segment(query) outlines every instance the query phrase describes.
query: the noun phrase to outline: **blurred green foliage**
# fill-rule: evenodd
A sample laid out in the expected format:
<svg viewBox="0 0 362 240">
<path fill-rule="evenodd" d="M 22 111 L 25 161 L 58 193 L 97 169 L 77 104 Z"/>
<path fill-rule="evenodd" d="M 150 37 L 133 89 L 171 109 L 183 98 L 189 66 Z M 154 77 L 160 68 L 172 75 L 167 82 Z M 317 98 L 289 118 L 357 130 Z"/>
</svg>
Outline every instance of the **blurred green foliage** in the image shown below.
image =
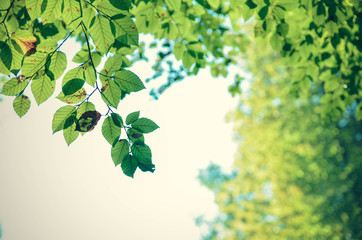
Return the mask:
<svg viewBox="0 0 362 240">
<path fill-rule="evenodd" d="M 316 85 L 305 92 L 304 97 L 295 98 L 287 88 L 290 84 L 290 69 L 283 64 L 283 59 L 266 46 L 264 40 L 260 39 L 245 54 L 250 71 L 253 75 L 251 88 L 241 95 L 238 109 L 228 115 L 228 120 L 234 123 L 235 139 L 240 144 L 235 155 L 233 174 L 224 174 L 219 166 L 211 165 L 206 169 L 201 171 L 199 177 L 201 182 L 215 193 L 220 212 L 214 220 L 209 221 L 199 217 L 197 223 L 208 227 L 208 232 L 204 235 L 204 239 L 266 239 L 270 240 L 295 239 L 362 239 L 362 161 L 362 133 L 361 122 L 355 119 L 356 102 L 346 110 L 341 120 L 324 122 L 320 114 L 323 109 L 321 102 L 323 98 L 323 87 Z M 263 51 L 258 50 L 263 46 Z"/>
</svg>

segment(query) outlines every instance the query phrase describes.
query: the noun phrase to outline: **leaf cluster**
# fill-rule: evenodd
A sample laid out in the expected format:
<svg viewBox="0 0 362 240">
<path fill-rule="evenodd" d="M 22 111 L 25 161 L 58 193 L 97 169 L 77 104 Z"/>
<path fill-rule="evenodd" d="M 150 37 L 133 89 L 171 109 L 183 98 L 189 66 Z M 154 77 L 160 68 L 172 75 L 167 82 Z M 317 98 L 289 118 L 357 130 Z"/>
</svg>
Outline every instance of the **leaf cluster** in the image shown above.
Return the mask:
<svg viewBox="0 0 362 240">
<path fill-rule="evenodd" d="M 128 10 L 131 6 L 129 1 L 88 0 L 29 0 L 23 1 L 5 0 L 0 2 L 0 73 L 11 76 L 11 79 L 4 83 L 1 94 L 8 96 L 15 96 L 14 103 L 14 110 L 21 117 L 27 113 L 31 105 L 30 98 L 25 94 L 29 87 L 34 98 L 38 105 L 47 100 L 55 91 L 56 81 L 61 80 L 62 89 L 56 98 L 67 104 L 56 111 L 53 117 L 52 126 L 53 134 L 61 130 L 68 145 L 72 143 L 79 135 L 91 131 L 95 127 L 102 116 L 106 117 L 102 126 L 102 132 L 105 138 L 112 146 L 112 150 L 118 146 L 121 129 L 125 130 L 127 137 L 120 142 L 126 141 L 132 149 L 127 160 L 112 157 L 114 161 L 121 165 L 125 174 L 133 177 L 135 169 L 132 164 L 144 171 L 155 171 L 151 159 L 151 151 L 148 146 L 144 144 L 143 134 L 151 132 L 158 127 L 153 121 L 145 118 L 135 119 L 123 125 L 121 116 L 114 112 L 123 98 L 128 94 L 140 91 L 146 87 L 136 74 L 126 69 L 130 64 L 127 58 L 138 46 L 138 30 Z M 75 37 L 84 45 L 75 55 L 72 61 L 80 65 L 67 71 L 67 55 L 60 50 L 62 46 L 70 37 Z M 108 109 L 107 113 L 103 115 L 96 110 L 96 106 L 89 101 L 95 92 L 99 93 Z M 101 71 L 96 70 L 103 57 L 107 58 Z M 146 150 L 148 155 L 146 161 L 141 153 Z M 92 92 L 86 93 L 88 88 L 93 88 Z"/>
</svg>

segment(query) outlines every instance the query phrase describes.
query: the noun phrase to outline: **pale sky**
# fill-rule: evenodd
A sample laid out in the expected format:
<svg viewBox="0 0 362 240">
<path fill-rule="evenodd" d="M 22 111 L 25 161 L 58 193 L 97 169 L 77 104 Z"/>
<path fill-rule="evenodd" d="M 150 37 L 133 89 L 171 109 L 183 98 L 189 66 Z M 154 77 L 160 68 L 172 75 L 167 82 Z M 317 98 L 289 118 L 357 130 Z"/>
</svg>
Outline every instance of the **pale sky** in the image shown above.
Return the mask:
<svg viewBox="0 0 362 240">
<path fill-rule="evenodd" d="M 200 229 L 195 226 L 194 218 L 202 214 L 211 217 L 217 212 L 213 194 L 200 184 L 196 178 L 199 170 L 206 167 L 211 161 L 227 168 L 231 166 L 236 145 L 232 140 L 232 126 L 224 121 L 225 114 L 235 106 L 236 102 L 227 91 L 227 87 L 232 83 L 233 79 L 215 79 L 210 76 L 208 71 L 203 71 L 197 77 L 189 78 L 173 86 L 154 102 L 148 94 L 150 87 L 146 84 L 146 90 L 132 94 L 119 104 L 118 113 L 125 118 L 128 113 L 141 110 L 141 117 L 152 118 L 161 128 L 145 136 L 146 142 L 151 148 L 156 169 L 155 173 L 144 173 L 137 169 L 134 179 L 125 176 L 119 167 L 115 168 L 110 155 L 111 147 L 103 137 L 101 131 L 102 119 L 93 131 L 79 138 L 68 147 L 61 132 L 52 134 L 51 123 L 54 112 L 65 104 L 55 98 L 61 90 L 59 83 L 55 92 L 49 100 L 38 107 L 30 92 L 26 91 L 32 102 L 29 112 L 20 120 L 12 108 L 13 97 L 3 97 L 0 107 L 0 220 L 3 232 L 3 240 L 77 240 L 81 239 L 94 240 L 118 240 L 122 239 L 137 240 L 145 239 L 156 240 L 191 240 L 200 238 Z M 131 69 L 143 80 L 151 74 L 150 66 L 143 62 Z M 97 95 L 91 98 L 102 115 L 106 113 L 105 107 Z M 61 50 L 72 50 L 73 44 L 64 45 Z"/>
</svg>

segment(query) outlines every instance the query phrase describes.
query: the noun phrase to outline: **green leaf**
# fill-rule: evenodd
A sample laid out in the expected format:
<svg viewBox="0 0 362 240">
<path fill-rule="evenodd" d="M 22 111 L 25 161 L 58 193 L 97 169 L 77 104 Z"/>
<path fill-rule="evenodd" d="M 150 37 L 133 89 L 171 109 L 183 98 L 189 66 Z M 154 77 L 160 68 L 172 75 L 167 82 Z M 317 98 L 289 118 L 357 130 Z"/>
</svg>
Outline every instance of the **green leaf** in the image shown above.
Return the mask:
<svg viewBox="0 0 362 240">
<path fill-rule="evenodd" d="M 122 95 L 122 91 L 113 79 L 104 79 L 106 80 L 102 81 L 102 86 L 101 90 L 102 94 L 102 98 L 107 105 L 110 105 L 116 108 L 117 108 L 120 101 Z"/>
<path fill-rule="evenodd" d="M 111 17 L 118 14 L 126 14 L 129 12 L 127 11 L 123 11 L 115 7 L 108 1 L 100 0 L 95 0 L 93 4 L 96 8 L 98 10 L 103 14 L 107 15 L 107 16 Z M 121 0 L 120 2 L 122 2 Z"/>
<path fill-rule="evenodd" d="M 140 162 L 144 164 L 148 164 L 152 163 L 152 156 L 151 149 L 145 144 L 138 143 L 134 143 L 131 147 L 131 150 L 134 157 Z"/>
<path fill-rule="evenodd" d="M 49 23 L 51 23 L 60 18 L 62 13 L 61 11 L 63 0 L 47 0 L 47 2 L 45 10 L 42 14 L 41 17 L 44 24 Z M 44 4 L 44 1 L 43 2 Z"/>
<path fill-rule="evenodd" d="M 41 7 L 43 0 L 25 0 L 26 8 L 27 11 L 31 19 L 33 20 L 37 18 L 41 15 Z"/>
<path fill-rule="evenodd" d="M 115 113 L 111 113 L 111 117 L 115 125 L 121 128 L 123 127 L 123 120 L 121 116 L 119 114 Z"/>
<path fill-rule="evenodd" d="M 175 11 L 179 11 L 181 7 L 181 0 L 165 0 L 165 1 L 167 5 L 170 9 Z M 214 0 L 209 0 L 208 2 L 212 1 L 216 1 Z"/>
<path fill-rule="evenodd" d="M 78 138 L 79 134 L 79 132 L 77 131 L 75 131 L 76 126 L 77 125 L 73 124 L 71 126 L 63 130 L 63 135 L 66 142 L 68 146 Z"/>
<path fill-rule="evenodd" d="M 80 89 L 74 93 L 70 95 L 65 96 L 63 92 L 60 92 L 60 93 L 56 98 L 65 103 L 70 104 L 76 104 L 81 102 L 85 99 L 87 94 L 86 95 L 86 90 L 83 88 Z"/>
<path fill-rule="evenodd" d="M 257 7 L 257 5 L 251 0 L 247 0 L 246 3 L 247 6 L 251 9 L 253 9 Z"/>
<path fill-rule="evenodd" d="M 66 55 L 62 52 L 58 51 L 54 53 L 50 60 L 49 66 L 48 69 L 49 70 L 53 73 L 54 79 L 51 80 L 56 80 L 61 77 L 61 76 L 64 72 L 67 66 L 67 60 Z"/>
<path fill-rule="evenodd" d="M 55 89 L 55 81 L 51 81 L 49 77 L 46 75 L 44 75 L 41 77 L 33 80 L 31 84 L 31 90 L 38 105 L 39 105 L 49 98 L 53 93 Z"/>
<path fill-rule="evenodd" d="M 82 21 L 88 29 L 90 24 L 90 23 L 93 18 L 96 14 L 96 12 L 94 8 L 93 7 L 89 7 L 85 8 L 83 6 L 82 11 Z"/>
<path fill-rule="evenodd" d="M 89 56 L 88 47 L 86 43 L 74 56 L 72 60 L 73 62 L 78 63 L 82 63 L 86 62 L 89 58 Z M 91 46 L 90 44 L 90 50 L 94 49 L 93 48 L 92 44 Z"/>
<path fill-rule="evenodd" d="M 177 60 L 181 60 L 184 54 L 186 49 L 185 44 L 182 43 L 184 42 L 176 42 L 173 49 L 173 54 L 174 52 L 175 57 Z"/>
<path fill-rule="evenodd" d="M 207 0 L 207 1 L 212 8 L 214 9 L 218 9 L 220 6 L 220 0 Z"/>
<path fill-rule="evenodd" d="M 118 15 L 113 17 L 112 16 L 112 21 L 115 25 L 117 32 L 117 37 L 121 35 L 127 35 L 130 44 L 133 45 L 138 46 L 139 42 L 139 36 L 137 28 L 134 22 L 130 17 L 122 15 Z"/>
<path fill-rule="evenodd" d="M 112 145 L 114 142 L 114 141 L 119 139 L 121 132 L 121 128 L 115 125 L 113 121 L 111 115 L 104 120 L 102 127 L 102 133 L 105 139 Z"/>
<path fill-rule="evenodd" d="M 85 79 L 88 84 L 92 86 L 94 86 L 96 82 L 97 78 L 96 73 L 91 63 L 89 62 L 84 65 L 84 67 Z"/>
<path fill-rule="evenodd" d="M 115 7 L 122 10 L 128 10 L 130 9 L 132 5 L 131 0 L 124 0 L 120 1 L 116 0 L 110 0 L 110 3 Z"/>
<path fill-rule="evenodd" d="M 4 65 L 8 70 L 11 70 L 12 60 L 12 53 L 10 48 L 9 45 L 3 42 L 0 42 L 1 51 L 0 52 L 0 58 Z"/>
<path fill-rule="evenodd" d="M 11 50 L 12 54 L 12 61 L 11 70 L 17 70 L 21 69 L 23 61 L 24 56 L 20 48 L 16 42 L 17 41 L 12 40 L 10 45 L 9 46 Z"/>
<path fill-rule="evenodd" d="M 28 111 L 30 107 L 31 103 L 28 97 L 24 95 L 20 95 L 15 98 L 13 103 L 13 107 L 15 111 L 20 118 L 25 115 Z"/>
<path fill-rule="evenodd" d="M 22 74 L 27 77 L 32 77 L 40 70 L 45 66 L 46 60 L 48 56 L 47 54 L 39 52 L 36 52 L 36 53 L 30 56 L 24 58 L 24 63 L 22 69 Z"/>
<path fill-rule="evenodd" d="M 99 14 L 94 17 L 91 22 L 91 26 L 89 30 L 95 45 L 96 45 L 97 51 L 101 52 L 102 53 L 107 53 L 109 48 L 110 48 L 114 41 L 114 37 L 112 33 L 110 24 L 109 20 L 102 15 Z"/>
<path fill-rule="evenodd" d="M 71 24 L 74 21 L 81 18 L 81 13 L 79 0 L 64 0 L 64 2 L 62 18 L 67 25 Z"/>
<path fill-rule="evenodd" d="M 65 126 L 66 121 L 76 110 L 77 109 L 73 106 L 68 105 L 58 109 L 55 113 L 53 117 L 52 123 L 52 127 L 53 135 L 56 131 L 57 132 L 64 129 L 64 124 Z"/>
<path fill-rule="evenodd" d="M 74 124 L 77 120 L 76 115 L 77 117 L 77 113 L 76 111 L 72 113 L 66 120 L 64 124 L 64 128 L 62 129 L 67 129 L 71 126 L 74 125 Z"/>
<path fill-rule="evenodd" d="M 278 5 L 289 11 L 290 10 L 292 10 L 299 7 L 299 1 L 293 0 L 278 0 L 273 3 L 276 5 Z"/>
<path fill-rule="evenodd" d="M 267 15 L 268 11 L 268 6 L 264 6 L 263 9 L 262 7 L 258 13 L 259 16 L 261 20 L 264 20 Z"/>
<path fill-rule="evenodd" d="M 332 46 L 336 49 L 338 45 L 340 42 L 340 36 L 338 34 L 334 34 L 334 35 L 331 40 L 331 42 Z"/>
<path fill-rule="evenodd" d="M 153 173 L 155 170 L 155 165 L 151 163 L 149 164 L 144 164 L 140 162 L 138 162 L 138 167 L 139 167 L 141 171 L 145 172 L 149 172 L 148 171 Z"/>
<path fill-rule="evenodd" d="M 84 68 L 80 67 L 76 67 L 68 71 L 65 75 L 62 82 L 62 86 L 63 86 L 68 82 L 74 79 L 79 79 L 84 80 Z"/>
<path fill-rule="evenodd" d="M 121 54 L 115 54 L 115 55 L 107 59 L 104 66 L 104 70 L 106 74 L 106 75 L 110 76 L 111 75 L 117 71 L 121 69 L 122 65 L 122 59 L 123 55 Z"/>
<path fill-rule="evenodd" d="M 133 112 L 129 114 L 126 118 L 126 124 L 129 125 L 136 121 L 139 117 L 140 113 L 140 111 L 135 111 L 137 112 Z"/>
<path fill-rule="evenodd" d="M 133 157 L 129 155 L 127 155 L 123 160 L 121 164 L 121 167 L 124 174 L 128 176 L 133 178 L 134 176 L 134 174 L 137 168 L 138 163 L 136 159 Z"/>
<path fill-rule="evenodd" d="M 102 59 L 102 56 L 104 56 L 100 53 L 95 51 L 96 52 L 92 52 L 91 55 L 93 61 L 94 67 L 97 67 L 100 63 Z"/>
<path fill-rule="evenodd" d="M 83 79 L 79 79 L 78 78 L 68 81 L 62 88 L 62 92 L 63 92 L 65 96 L 73 94 L 83 87 L 85 81 Z"/>
<path fill-rule="evenodd" d="M 55 40 L 52 38 L 42 40 L 38 45 L 37 43 L 36 50 L 38 51 L 46 53 L 50 53 L 56 50 L 57 46 L 58 46 L 56 40 Z M 31 35 L 32 37 L 32 34 Z"/>
<path fill-rule="evenodd" d="M 134 143 L 139 142 L 144 143 L 144 135 L 140 132 L 137 130 L 133 128 L 131 128 L 127 130 L 127 134 L 131 142 L 132 141 Z"/>
<path fill-rule="evenodd" d="M 183 65 L 186 69 L 190 70 L 192 65 L 195 63 L 195 59 L 191 56 L 189 52 L 185 52 L 185 53 L 182 60 L 183 64 Z"/>
<path fill-rule="evenodd" d="M 112 147 L 111 152 L 111 156 L 113 161 L 115 165 L 116 166 L 120 164 L 121 164 L 124 159 L 129 153 L 129 143 L 127 140 L 123 139 L 122 139 L 118 141 L 114 147 Z"/>
<path fill-rule="evenodd" d="M 289 29 L 289 25 L 286 23 L 281 23 L 277 25 L 277 27 L 276 32 L 280 35 L 286 37 L 288 33 Z"/>
<path fill-rule="evenodd" d="M 9 96 L 14 96 L 20 93 L 24 90 L 28 83 L 28 80 L 19 76 L 20 77 L 10 79 L 9 81 L 5 82 L 2 89 L 1 94 Z"/>
<path fill-rule="evenodd" d="M 324 15 L 325 17 L 326 13 L 326 12 L 323 2 L 319 2 L 317 8 L 317 15 Z"/>
<path fill-rule="evenodd" d="M 146 88 L 145 87 L 143 83 L 139 78 L 137 75 L 130 71 L 126 70 L 120 70 L 114 74 L 114 79 L 121 89 L 127 92 L 136 92 Z"/>
<path fill-rule="evenodd" d="M 149 133 L 159 128 L 159 126 L 151 120 L 146 118 L 140 118 L 138 119 L 132 123 L 132 127 L 139 131 L 143 133 Z"/>
<path fill-rule="evenodd" d="M 81 104 L 77 110 L 77 118 L 80 118 L 85 112 L 92 111 L 96 111 L 96 109 L 93 103 L 86 101 Z"/>
<path fill-rule="evenodd" d="M 282 47 L 283 41 L 282 36 L 281 38 L 278 34 L 274 33 L 271 37 L 270 40 L 270 44 L 272 48 L 276 51 L 280 51 L 280 50 Z"/>
</svg>

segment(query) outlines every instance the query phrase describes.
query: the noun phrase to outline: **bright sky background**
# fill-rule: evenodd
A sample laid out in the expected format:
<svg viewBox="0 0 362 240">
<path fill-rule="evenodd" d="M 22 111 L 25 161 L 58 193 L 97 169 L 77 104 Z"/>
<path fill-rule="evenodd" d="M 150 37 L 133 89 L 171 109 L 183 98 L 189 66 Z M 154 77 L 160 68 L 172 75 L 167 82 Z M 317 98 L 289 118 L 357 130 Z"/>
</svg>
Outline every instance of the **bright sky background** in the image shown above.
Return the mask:
<svg viewBox="0 0 362 240">
<path fill-rule="evenodd" d="M 194 219 L 202 213 L 211 218 L 217 211 L 213 194 L 200 184 L 196 178 L 200 169 L 206 167 L 211 161 L 230 168 L 236 147 L 232 140 L 232 126 L 224 121 L 225 114 L 234 108 L 236 102 L 226 90 L 233 80 L 217 79 L 212 78 L 207 70 L 197 76 L 176 84 L 164 93 L 156 102 L 148 95 L 149 89 L 129 95 L 119 104 L 118 113 L 125 118 L 128 113 L 141 110 L 141 117 L 152 118 L 161 128 L 145 136 L 146 142 L 151 148 L 156 169 L 154 174 L 137 171 L 134 179 L 125 176 L 119 167 L 115 168 L 110 155 L 111 147 L 103 137 L 101 131 L 102 119 L 93 131 L 78 139 L 68 147 L 61 132 L 52 135 L 51 124 L 54 112 L 65 104 L 55 98 L 61 90 L 59 84 L 50 100 L 38 106 L 29 91 L 25 91 L 33 103 L 29 111 L 21 120 L 12 109 L 12 97 L 3 97 L 0 108 L 0 221 L 3 231 L 3 240 L 82 240 L 118 240 L 122 239 L 139 240 L 143 239 L 152 240 L 191 240 L 200 238 L 200 229 L 195 226 Z M 149 65 L 143 62 L 131 69 L 143 80 L 152 75 Z M 91 100 L 102 114 L 106 114 L 106 109 L 98 96 L 92 96 Z M 66 44 L 60 50 L 75 53 L 74 45 Z M 71 56 L 68 61 L 69 67 Z"/>
</svg>

